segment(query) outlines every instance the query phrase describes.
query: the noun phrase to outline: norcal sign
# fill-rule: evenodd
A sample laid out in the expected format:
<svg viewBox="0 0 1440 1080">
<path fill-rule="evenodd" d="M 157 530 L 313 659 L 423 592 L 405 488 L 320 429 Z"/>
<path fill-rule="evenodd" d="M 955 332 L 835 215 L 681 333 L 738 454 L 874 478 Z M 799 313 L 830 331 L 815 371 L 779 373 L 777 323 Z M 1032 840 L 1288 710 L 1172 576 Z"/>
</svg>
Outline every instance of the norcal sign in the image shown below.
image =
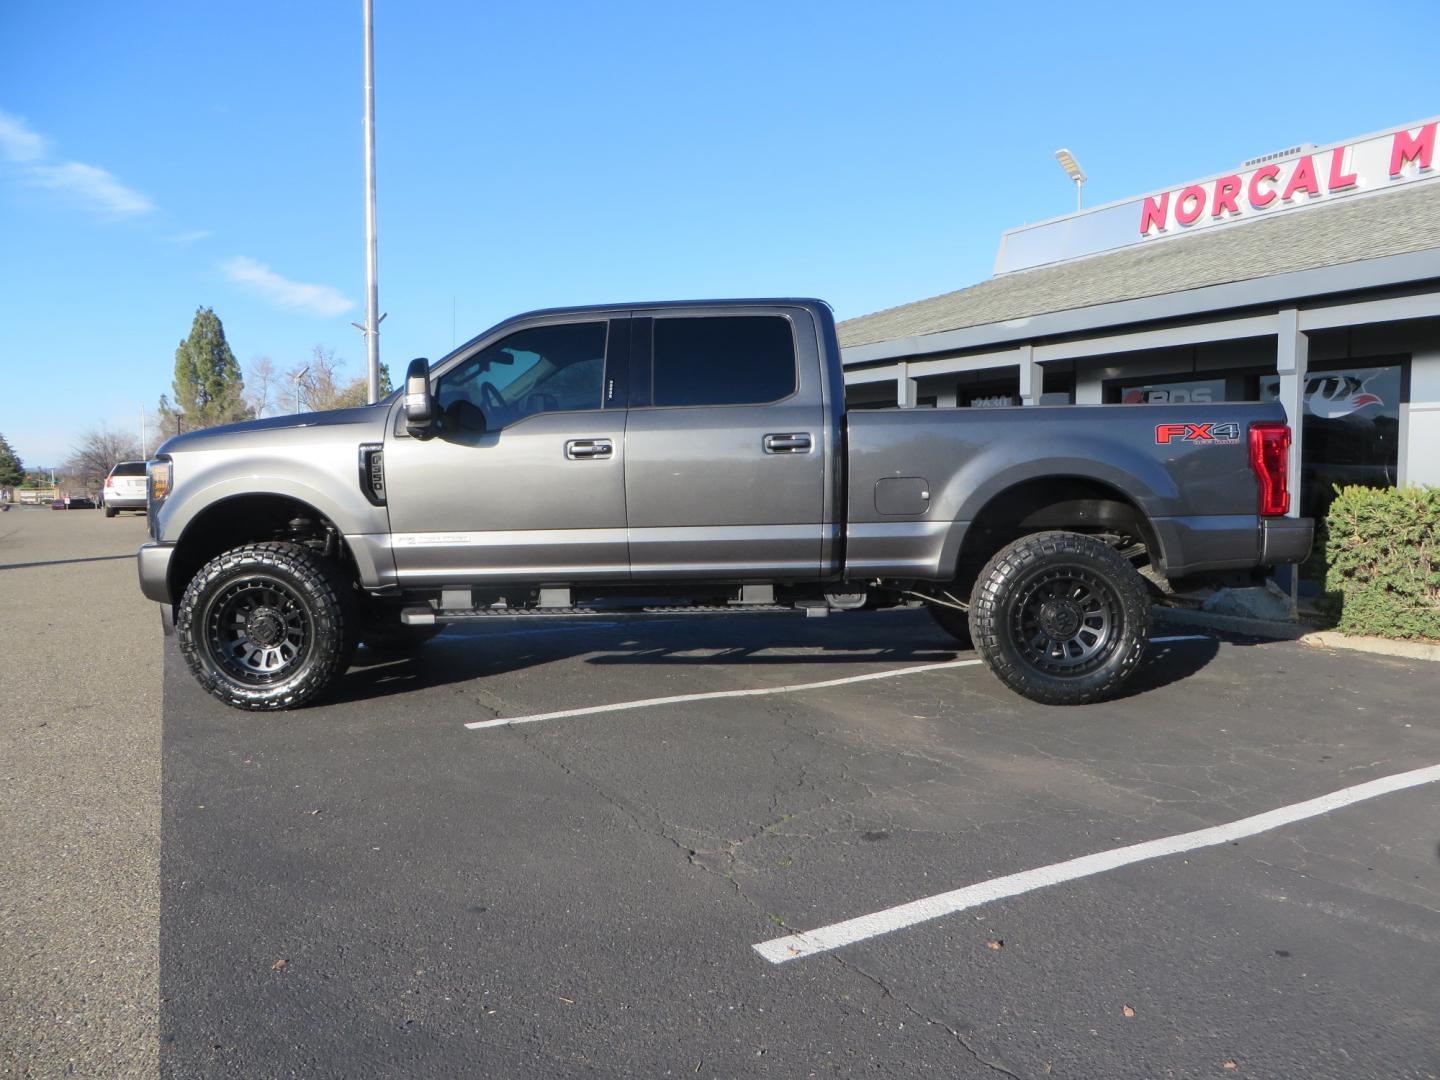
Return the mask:
<svg viewBox="0 0 1440 1080">
<path fill-rule="evenodd" d="M 1384 190 L 1414 182 L 1440 179 L 1440 123 L 1434 119 L 1320 148 L 1306 147 L 1251 162 L 1241 169 L 1147 195 L 1104 205 L 1003 233 L 994 273 L 1002 274 L 1189 233 Z"/>
<path fill-rule="evenodd" d="M 1186 229 L 1249 217 L 1262 213 L 1365 190 L 1372 190 L 1431 172 L 1434 163 L 1438 123 L 1432 121 L 1415 129 L 1402 129 L 1388 134 L 1264 164 L 1246 172 L 1225 175 L 1143 199 L 1139 217 L 1139 234 L 1146 238 L 1175 229 Z"/>
</svg>

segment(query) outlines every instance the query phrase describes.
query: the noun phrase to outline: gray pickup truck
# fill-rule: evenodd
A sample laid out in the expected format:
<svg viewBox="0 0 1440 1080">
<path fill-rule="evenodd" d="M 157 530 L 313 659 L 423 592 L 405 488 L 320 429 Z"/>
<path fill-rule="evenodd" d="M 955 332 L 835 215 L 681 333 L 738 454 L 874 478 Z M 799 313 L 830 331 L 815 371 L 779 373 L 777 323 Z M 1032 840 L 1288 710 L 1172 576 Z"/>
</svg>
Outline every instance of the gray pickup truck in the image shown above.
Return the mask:
<svg viewBox="0 0 1440 1080">
<path fill-rule="evenodd" d="M 832 311 L 813 299 L 624 305 L 541 311 L 507 320 L 434 363 L 412 361 L 402 390 L 371 407 L 249 421 L 172 437 L 148 465 L 150 535 L 138 558 L 142 592 L 160 604 L 193 673 L 207 691 L 238 709 L 290 709 L 316 698 L 346 670 L 355 648 L 414 649 L 446 624 L 518 619 L 793 612 L 810 616 L 878 607 L 925 604 L 943 630 L 974 647 L 999 679 L 1034 701 L 1072 705 L 1111 696 L 1137 666 L 1149 641 L 1149 592 L 1183 576 L 1302 561 L 1312 542 L 1312 522 L 1287 515 L 1289 432 L 1278 404 L 847 410 Z"/>
</svg>

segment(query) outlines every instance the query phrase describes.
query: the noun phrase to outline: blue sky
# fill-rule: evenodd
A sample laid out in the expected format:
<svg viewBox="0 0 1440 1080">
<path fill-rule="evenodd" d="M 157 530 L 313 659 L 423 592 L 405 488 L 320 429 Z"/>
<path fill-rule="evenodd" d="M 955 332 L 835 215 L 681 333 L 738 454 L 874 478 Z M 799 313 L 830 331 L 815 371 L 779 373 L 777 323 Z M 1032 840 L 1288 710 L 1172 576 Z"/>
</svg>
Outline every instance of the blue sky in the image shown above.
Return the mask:
<svg viewBox="0 0 1440 1080">
<path fill-rule="evenodd" d="M 564 304 L 698 296 L 819 295 L 844 318 L 971 284 L 989 275 L 1001 230 L 1071 210 L 1074 190 L 1051 156 L 1068 145 L 1089 172 L 1088 204 L 1154 190 L 1304 141 L 1323 143 L 1440 113 L 1426 48 L 1440 30 L 1440 7 L 1431 0 L 1210 8 L 1137 4 L 726 3 L 492 4 L 376 0 L 382 356 L 396 373 L 412 355 L 440 356 L 460 340 L 521 309 Z M 136 427 L 169 387 L 175 350 L 199 304 L 214 306 L 243 365 L 262 355 L 286 369 L 325 343 L 361 372 L 364 281 L 360 3 L 179 3 L 7 0 L 0 15 L 0 427 L 29 465 L 57 463 L 87 426 Z"/>
</svg>

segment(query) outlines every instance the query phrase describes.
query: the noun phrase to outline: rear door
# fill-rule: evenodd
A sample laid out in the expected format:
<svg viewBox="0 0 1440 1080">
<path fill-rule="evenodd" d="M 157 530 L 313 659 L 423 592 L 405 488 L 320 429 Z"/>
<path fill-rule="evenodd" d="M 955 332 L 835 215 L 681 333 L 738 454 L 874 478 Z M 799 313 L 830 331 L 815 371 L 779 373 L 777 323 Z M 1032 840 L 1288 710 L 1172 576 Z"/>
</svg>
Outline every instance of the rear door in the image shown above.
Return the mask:
<svg viewBox="0 0 1440 1080">
<path fill-rule="evenodd" d="M 662 309 L 633 319 L 631 401 L 625 435 L 625 492 L 633 580 L 814 580 L 821 569 L 827 429 L 812 320 L 805 310 L 739 309 L 733 311 Z"/>
</svg>

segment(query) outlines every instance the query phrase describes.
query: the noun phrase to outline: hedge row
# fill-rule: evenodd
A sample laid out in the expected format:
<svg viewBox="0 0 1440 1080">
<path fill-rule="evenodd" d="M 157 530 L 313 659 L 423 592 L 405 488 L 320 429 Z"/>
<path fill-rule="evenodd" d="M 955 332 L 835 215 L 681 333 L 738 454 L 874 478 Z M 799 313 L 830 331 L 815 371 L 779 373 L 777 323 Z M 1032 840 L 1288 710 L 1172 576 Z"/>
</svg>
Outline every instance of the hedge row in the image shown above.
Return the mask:
<svg viewBox="0 0 1440 1080">
<path fill-rule="evenodd" d="M 1326 589 L 1339 597 L 1341 632 L 1408 639 L 1419 638 L 1440 639 L 1440 487 L 1374 488 L 1353 486 L 1340 489 L 1325 522 Z"/>
</svg>

